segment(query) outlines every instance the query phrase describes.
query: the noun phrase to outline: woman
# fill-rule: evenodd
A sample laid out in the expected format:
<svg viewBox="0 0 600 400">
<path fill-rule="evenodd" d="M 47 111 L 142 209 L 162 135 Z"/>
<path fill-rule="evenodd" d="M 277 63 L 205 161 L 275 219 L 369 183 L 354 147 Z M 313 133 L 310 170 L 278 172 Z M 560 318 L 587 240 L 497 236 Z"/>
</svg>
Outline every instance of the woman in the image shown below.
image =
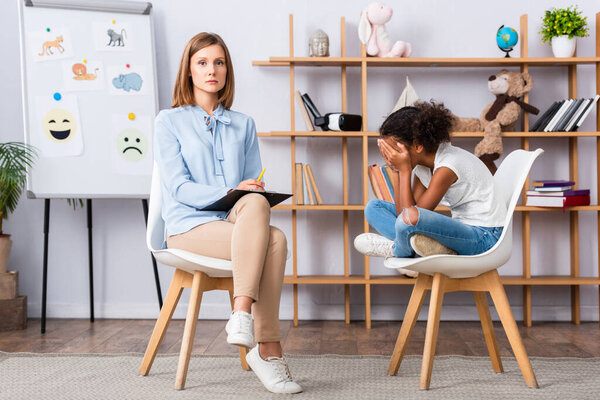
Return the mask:
<svg viewBox="0 0 600 400">
<path fill-rule="evenodd" d="M 449 131 L 452 121 L 452 114 L 441 104 L 422 102 L 412 107 L 404 107 L 388 116 L 380 128 L 381 137 L 377 142 L 384 161 L 397 172 L 398 189 L 393 203 L 372 199 L 365 208 L 365 215 L 368 221 L 382 236 L 372 233 L 360 234 L 355 240 L 355 247 L 361 252 L 370 256 L 393 257 L 410 257 L 414 255 L 451 254 L 473 255 L 482 253 L 494 246 L 500 237 L 507 212 L 506 207 L 496 189 L 493 178 L 486 166 L 474 155 L 462 149 L 451 145 Z M 450 207 L 451 218 L 433 211 L 442 200 Z M 404 270 L 405 274 L 415 276 L 414 271 Z"/>
<path fill-rule="evenodd" d="M 232 260 L 234 291 L 233 311 L 226 326 L 228 343 L 251 348 L 254 344 L 251 309 L 254 308 L 256 345 L 247 355 L 247 362 L 268 390 L 277 393 L 296 393 L 303 390 L 292 378 L 280 346 L 279 305 L 287 253 L 286 237 L 280 230 L 270 225 L 270 205 L 261 194 L 249 194 L 241 198 L 229 212 L 199 211 L 234 189 L 264 191 L 264 183 L 256 179 L 262 170 L 254 121 L 249 116 L 230 110 L 234 95 L 234 74 L 230 56 L 226 45 L 218 35 L 204 32 L 193 37 L 188 43 L 182 55 L 174 90 L 172 108 L 160 112 L 155 121 L 155 158 L 159 168 L 162 183 L 163 203 L 162 216 L 166 223 L 167 247 L 186 250 L 211 257 Z"/>
</svg>

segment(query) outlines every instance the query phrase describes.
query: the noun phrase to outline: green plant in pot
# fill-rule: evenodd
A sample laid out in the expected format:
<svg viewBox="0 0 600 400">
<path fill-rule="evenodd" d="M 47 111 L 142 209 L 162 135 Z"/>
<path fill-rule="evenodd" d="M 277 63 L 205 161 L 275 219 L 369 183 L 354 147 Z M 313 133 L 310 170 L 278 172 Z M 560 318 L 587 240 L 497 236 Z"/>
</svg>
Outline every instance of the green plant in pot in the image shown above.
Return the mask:
<svg viewBox="0 0 600 400">
<path fill-rule="evenodd" d="M 542 16 L 542 30 L 538 33 L 542 34 L 542 43 L 550 42 L 554 56 L 557 57 L 573 57 L 576 47 L 576 37 L 584 37 L 589 36 L 587 24 L 587 17 L 583 17 L 580 10 L 575 6 L 571 6 L 565 9 L 560 9 L 554 8 L 550 10 L 546 10 L 543 18 Z"/>
<path fill-rule="evenodd" d="M 5 143 L 0 143 L 0 273 L 7 271 L 7 267 L 8 259 L 12 242 L 9 234 L 5 234 L 2 229 L 2 221 L 7 218 L 8 214 L 15 210 L 21 195 L 25 187 L 27 172 L 27 168 L 31 167 L 36 157 L 36 152 L 31 146 L 18 142 L 7 142 Z"/>
</svg>

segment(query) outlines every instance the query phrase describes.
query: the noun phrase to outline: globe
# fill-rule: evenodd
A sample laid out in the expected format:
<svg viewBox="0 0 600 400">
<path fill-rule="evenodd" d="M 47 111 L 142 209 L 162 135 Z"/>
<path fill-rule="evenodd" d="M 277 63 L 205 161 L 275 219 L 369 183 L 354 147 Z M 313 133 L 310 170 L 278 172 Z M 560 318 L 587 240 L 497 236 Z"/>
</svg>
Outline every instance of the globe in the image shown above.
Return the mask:
<svg viewBox="0 0 600 400">
<path fill-rule="evenodd" d="M 514 46 L 518 43 L 518 34 L 516 30 L 510 27 L 506 27 L 502 25 L 497 32 L 496 42 L 499 48 L 506 53 L 506 57 L 510 57 L 509 52 L 513 50 Z"/>
</svg>

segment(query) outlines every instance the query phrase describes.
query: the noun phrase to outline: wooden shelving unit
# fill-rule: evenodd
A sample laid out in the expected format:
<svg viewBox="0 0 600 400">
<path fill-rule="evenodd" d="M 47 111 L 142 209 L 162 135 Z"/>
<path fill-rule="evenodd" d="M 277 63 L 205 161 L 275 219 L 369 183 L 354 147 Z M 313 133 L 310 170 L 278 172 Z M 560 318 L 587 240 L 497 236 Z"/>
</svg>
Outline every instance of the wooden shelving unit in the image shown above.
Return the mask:
<svg viewBox="0 0 600 400">
<path fill-rule="evenodd" d="M 361 57 L 346 57 L 345 18 L 341 18 L 341 57 L 294 57 L 293 28 L 293 16 L 289 15 L 289 45 L 290 53 L 288 57 L 272 57 L 267 61 L 253 61 L 253 66 L 289 67 L 290 99 L 290 131 L 259 132 L 260 137 L 289 138 L 290 142 L 292 171 L 294 171 L 296 138 L 336 137 L 342 139 L 343 204 L 311 205 L 296 205 L 296 192 L 290 205 L 278 205 L 275 209 L 291 211 L 292 223 L 292 246 L 293 274 L 284 278 L 284 283 L 293 285 L 294 325 L 298 325 L 298 285 L 345 285 L 345 322 L 350 323 L 349 285 L 365 286 L 365 322 L 368 329 L 371 325 L 371 285 L 412 285 L 416 280 L 399 276 L 370 276 L 369 257 L 364 256 L 364 270 L 362 275 L 349 275 L 349 251 L 352 240 L 349 236 L 348 211 L 363 211 L 369 199 L 367 167 L 369 139 L 378 136 L 378 132 L 369 132 L 367 126 L 368 119 L 367 104 L 367 72 L 369 67 L 468 68 L 487 67 L 519 67 L 521 72 L 528 72 L 529 67 L 568 68 L 568 98 L 577 98 L 577 65 L 595 65 L 596 75 L 596 92 L 600 94 L 600 13 L 596 13 L 596 57 L 549 58 L 528 58 L 527 14 L 520 17 L 520 58 L 385 58 L 367 57 L 365 47 L 361 46 Z M 359 132 L 345 132 L 295 131 L 295 71 L 295 67 L 340 67 L 341 81 L 342 113 L 347 111 L 347 67 L 356 67 L 361 69 L 361 110 L 363 122 L 363 130 Z M 570 230 L 570 276 L 532 276 L 531 271 L 531 212 L 563 211 L 553 208 L 517 206 L 516 211 L 522 213 L 523 274 L 518 276 L 502 276 L 502 282 L 506 285 L 518 285 L 523 287 L 523 321 L 525 326 L 531 326 L 531 287 L 541 285 L 566 285 L 571 287 L 571 316 L 573 324 L 580 324 L 580 285 L 598 285 L 600 295 L 600 260 L 597 277 L 581 277 L 579 273 L 579 212 L 594 212 L 598 221 L 597 242 L 600 249 L 600 204 L 586 206 L 568 207 Z M 297 261 L 297 210 L 322 211 L 339 211 L 343 212 L 344 258 L 343 273 L 335 275 L 302 275 Z M 578 172 L 578 137 L 596 137 L 596 153 L 597 187 L 600 188 L 600 118 L 596 117 L 596 132 L 529 132 L 529 119 L 525 112 L 521 122 L 521 132 L 504 132 L 503 136 L 509 138 L 520 138 L 520 147 L 529 151 L 531 138 L 567 138 L 569 145 L 569 179 L 577 182 Z M 362 141 L 362 204 L 349 204 L 348 163 L 348 138 Z M 453 132 L 453 138 L 475 138 L 484 136 L 482 132 Z M 369 232 L 369 226 L 365 218 L 363 224 L 364 232 Z M 295 174 L 292 173 L 292 189 L 295 190 Z M 596 116 L 600 115 L 600 104 L 596 104 Z M 448 211 L 447 207 L 437 207 L 437 211 Z M 530 186 L 528 179 L 523 192 Z M 527 94 L 523 100 L 529 101 Z"/>
</svg>

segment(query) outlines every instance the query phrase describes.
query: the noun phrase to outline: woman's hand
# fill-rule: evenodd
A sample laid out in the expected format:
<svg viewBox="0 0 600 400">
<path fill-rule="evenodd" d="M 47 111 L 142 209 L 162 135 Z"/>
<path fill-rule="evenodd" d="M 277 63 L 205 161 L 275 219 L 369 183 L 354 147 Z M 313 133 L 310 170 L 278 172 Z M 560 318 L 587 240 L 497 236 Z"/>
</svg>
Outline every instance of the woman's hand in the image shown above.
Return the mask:
<svg viewBox="0 0 600 400">
<path fill-rule="evenodd" d="M 382 156 L 385 162 L 396 171 L 407 172 L 412 170 L 410 153 L 404 144 L 393 141 L 396 146 L 392 146 L 389 142 L 383 139 L 378 139 L 378 145 Z"/>
<path fill-rule="evenodd" d="M 255 179 L 249 179 L 241 182 L 240 183 L 236 188 L 237 189 L 243 190 L 247 190 L 264 191 L 264 183 L 263 181 L 259 181 Z"/>
</svg>

